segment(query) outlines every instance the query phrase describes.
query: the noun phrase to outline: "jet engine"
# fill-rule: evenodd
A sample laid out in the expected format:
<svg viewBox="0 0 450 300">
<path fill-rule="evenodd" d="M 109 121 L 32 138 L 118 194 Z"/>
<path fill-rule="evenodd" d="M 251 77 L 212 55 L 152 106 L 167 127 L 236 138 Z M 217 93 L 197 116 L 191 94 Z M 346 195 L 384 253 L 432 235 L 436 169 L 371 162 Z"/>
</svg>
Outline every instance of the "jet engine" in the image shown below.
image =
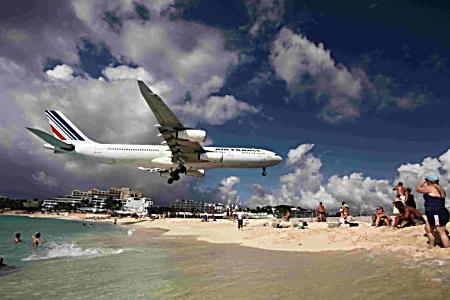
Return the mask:
<svg viewBox="0 0 450 300">
<path fill-rule="evenodd" d="M 205 171 L 204 169 L 200 169 L 198 170 L 187 170 L 186 173 L 187 176 L 199 177 L 203 177 L 205 175 Z"/>
<path fill-rule="evenodd" d="M 185 139 L 193 142 L 197 142 L 201 143 L 205 141 L 206 139 L 206 131 L 202 130 L 186 129 L 187 130 L 177 131 L 175 134 L 176 138 Z"/>
<path fill-rule="evenodd" d="M 199 154 L 199 159 L 203 161 L 216 162 L 222 162 L 223 160 L 223 155 L 222 153 L 212 152 L 206 152 L 208 153 L 203 153 Z"/>
</svg>

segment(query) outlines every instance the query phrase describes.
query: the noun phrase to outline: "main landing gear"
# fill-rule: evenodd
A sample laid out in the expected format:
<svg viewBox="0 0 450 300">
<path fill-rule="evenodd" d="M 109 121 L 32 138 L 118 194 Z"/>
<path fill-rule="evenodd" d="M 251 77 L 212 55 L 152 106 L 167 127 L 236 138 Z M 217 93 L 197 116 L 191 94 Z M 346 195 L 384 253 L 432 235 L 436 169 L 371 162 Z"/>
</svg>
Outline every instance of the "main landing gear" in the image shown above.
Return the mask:
<svg viewBox="0 0 450 300">
<path fill-rule="evenodd" d="M 261 174 L 262 176 L 266 176 L 267 175 L 266 168 L 267 167 L 263 167 L 262 170 L 263 170 Z"/>
<path fill-rule="evenodd" d="M 180 174 L 185 174 L 187 170 L 185 166 L 184 165 L 180 165 L 180 166 L 175 169 L 176 170 L 170 171 L 170 177 L 168 180 L 168 184 L 172 184 L 174 181 L 178 181 L 180 178 Z"/>
</svg>

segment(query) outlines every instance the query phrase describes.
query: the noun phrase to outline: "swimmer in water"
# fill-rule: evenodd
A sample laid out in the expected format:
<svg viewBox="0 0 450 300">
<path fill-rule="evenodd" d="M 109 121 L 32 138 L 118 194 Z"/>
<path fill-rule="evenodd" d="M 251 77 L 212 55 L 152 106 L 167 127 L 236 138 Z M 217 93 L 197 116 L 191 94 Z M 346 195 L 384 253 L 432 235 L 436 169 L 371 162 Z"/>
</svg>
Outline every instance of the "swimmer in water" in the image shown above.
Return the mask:
<svg viewBox="0 0 450 300">
<path fill-rule="evenodd" d="M 40 232 L 35 232 L 37 233 L 33 234 L 32 239 L 32 246 L 35 247 L 39 246 L 41 244 L 41 240 L 40 239 L 41 235 Z"/>
<path fill-rule="evenodd" d="M 4 264 L 4 258 L 2 257 L 0 257 L 0 269 L 1 267 L 5 267 L 8 265 Z"/>
<path fill-rule="evenodd" d="M 16 233 L 15 235 L 14 242 L 17 244 L 22 242 L 21 238 L 21 234 L 20 233 Z"/>
</svg>

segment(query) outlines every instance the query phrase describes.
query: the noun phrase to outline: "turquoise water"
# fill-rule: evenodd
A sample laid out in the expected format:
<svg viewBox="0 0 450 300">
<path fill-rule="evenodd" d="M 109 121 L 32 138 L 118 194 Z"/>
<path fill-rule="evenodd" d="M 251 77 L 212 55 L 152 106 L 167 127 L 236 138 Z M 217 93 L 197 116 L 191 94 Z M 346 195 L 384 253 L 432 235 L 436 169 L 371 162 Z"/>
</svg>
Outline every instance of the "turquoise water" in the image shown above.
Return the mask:
<svg viewBox="0 0 450 300">
<path fill-rule="evenodd" d="M 0 299 L 111 299 L 161 299 L 160 293 L 168 293 L 176 276 L 171 272 L 166 255 L 151 238 L 161 232 L 139 234 L 135 234 L 133 230 L 111 225 L 87 222 L 85 227 L 81 221 L 45 219 L 22 217 L 0 216 L 0 256 L 3 256 L 8 267 L 0 269 Z M 31 236 L 35 231 L 40 231 L 45 242 L 36 249 L 31 246 Z M 12 241 L 17 230 L 22 233 L 24 243 L 16 244 Z"/>
<path fill-rule="evenodd" d="M 10 217 L 0 216 L 0 255 L 5 256 L 7 264 L 13 267 L 0 270 L 0 299 L 226 299 L 338 299 L 450 299 L 450 264 L 447 260 L 425 259 L 420 261 L 389 255 L 375 255 L 363 250 L 315 253 L 295 253 L 279 251 L 269 251 L 233 245 L 210 244 L 189 238 L 163 236 L 161 230 L 136 230 L 102 224 L 82 226 L 81 222 L 74 221 Z M 47 242 L 36 250 L 31 247 L 31 236 L 38 229 Z M 22 245 L 13 244 L 14 231 L 22 231 L 25 240 Z"/>
<path fill-rule="evenodd" d="M 84 222 L 69 220 L 63 220 L 8 216 L 0 216 L 0 256 L 3 256 L 7 264 L 12 266 L 21 267 L 34 260 L 47 259 L 68 256 L 85 256 L 94 255 L 99 251 L 94 248 L 82 250 L 74 241 L 82 241 L 89 237 L 101 235 L 102 236 L 116 236 L 127 235 L 126 230 L 107 224 Z M 41 232 L 42 247 L 35 248 L 31 246 L 31 236 L 37 231 Z M 22 237 L 23 243 L 14 244 L 14 236 L 16 232 L 20 232 Z"/>
</svg>

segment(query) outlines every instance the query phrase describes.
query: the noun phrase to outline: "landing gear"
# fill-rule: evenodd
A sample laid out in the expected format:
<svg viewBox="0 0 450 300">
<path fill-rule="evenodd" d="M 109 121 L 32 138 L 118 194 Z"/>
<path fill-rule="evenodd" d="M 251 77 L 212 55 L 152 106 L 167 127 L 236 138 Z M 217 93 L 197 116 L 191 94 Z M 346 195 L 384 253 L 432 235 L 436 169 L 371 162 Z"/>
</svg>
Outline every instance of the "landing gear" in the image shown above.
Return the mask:
<svg viewBox="0 0 450 300">
<path fill-rule="evenodd" d="M 261 174 L 262 176 L 266 176 L 267 175 L 266 168 L 267 167 L 263 167 L 262 170 L 263 170 Z"/>
<path fill-rule="evenodd" d="M 176 170 L 170 171 L 170 178 L 168 179 L 168 183 L 171 184 L 175 181 L 181 180 L 180 179 L 180 174 L 185 174 L 187 170 L 187 169 L 184 165 L 180 165 L 180 166 L 175 169 Z"/>
</svg>

